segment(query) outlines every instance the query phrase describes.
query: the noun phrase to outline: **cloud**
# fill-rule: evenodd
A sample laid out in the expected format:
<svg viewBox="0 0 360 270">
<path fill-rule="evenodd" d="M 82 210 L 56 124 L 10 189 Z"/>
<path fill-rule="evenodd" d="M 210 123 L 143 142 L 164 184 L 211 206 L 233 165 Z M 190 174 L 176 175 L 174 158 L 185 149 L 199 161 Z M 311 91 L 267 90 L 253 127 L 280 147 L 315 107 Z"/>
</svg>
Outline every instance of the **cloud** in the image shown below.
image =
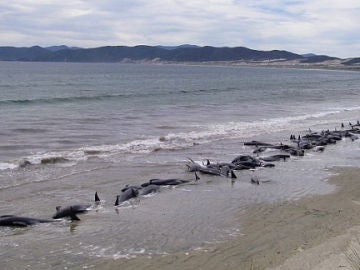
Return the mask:
<svg viewBox="0 0 360 270">
<path fill-rule="evenodd" d="M 177 45 L 185 43 L 218 46 L 244 46 L 260 50 L 283 49 L 301 53 L 311 52 L 345 57 L 360 56 L 360 22 L 358 16 L 360 12 L 360 1 L 350 0 L 256 0 L 194 0 L 190 1 L 170 0 L 125 0 L 121 1 L 109 0 L 75 0 L 70 2 L 50 0 L 14 0 L 0 6 L 0 45 L 30 46 L 36 44 L 44 46 L 63 44 L 74 46 L 91 47 L 110 45 L 135 45 L 139 44 L 158 45 Z"/>
</svg>

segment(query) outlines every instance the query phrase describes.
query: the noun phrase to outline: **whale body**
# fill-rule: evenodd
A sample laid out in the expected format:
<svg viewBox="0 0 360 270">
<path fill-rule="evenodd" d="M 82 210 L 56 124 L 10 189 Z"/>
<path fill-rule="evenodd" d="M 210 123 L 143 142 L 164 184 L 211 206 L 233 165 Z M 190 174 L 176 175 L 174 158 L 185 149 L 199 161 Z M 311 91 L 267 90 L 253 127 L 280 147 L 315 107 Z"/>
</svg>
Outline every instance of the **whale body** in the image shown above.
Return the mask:
<svg viewBox="0 0 360 270">
<path fill-rule="evenodd" d="M 25 227 L 38 224 L 41 223 L 46 223 L 55 222 L 52 220 L 42 219 L 26 217 L 21 216 L 9 215 L 2 215 L 4 216 L 0 216 L 0 226 L 22 227 Z"/>
<path fill-rule="evenodd" d="M 91 207 L 91 204 L 80 204 L 78 205 L 73 205 L 62 208 L 61 206 L 56 207 L 56 212 L 53 216 L 54 219 L 66 218 L 70 218 L 72 220 L 80 220 L 77 216 L 77 214 L 87 213 L 89 207 Z"/>
</svg>

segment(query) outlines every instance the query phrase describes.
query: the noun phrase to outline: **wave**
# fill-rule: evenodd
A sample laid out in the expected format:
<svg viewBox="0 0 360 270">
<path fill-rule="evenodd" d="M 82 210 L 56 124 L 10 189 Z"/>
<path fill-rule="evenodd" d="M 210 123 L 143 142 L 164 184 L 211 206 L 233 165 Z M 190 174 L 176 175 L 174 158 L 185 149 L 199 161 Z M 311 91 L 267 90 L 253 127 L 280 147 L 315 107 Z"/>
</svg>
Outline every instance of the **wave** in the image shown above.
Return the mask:
<svg viewBox="0 0 360 270">
<path fill-rule="evenodd" d="M 174 133 L 169 133 L 165 135 L 157 137 L 150 137 L 143 139 L 135 140 L 119 144 L 112 144 L 83 147 L 71 150 L 41 153 L 22 158 L 14 161 L 0 163 L 0 170 L 14 169 L 24 167 L 31 165 L 39 165 L 43 166 L 52 165 L 59 165 L 75 164 L 93 157 L 97 158 L 106 159 L 121 154 L 147 154 L 161 150 L 174 151 L 191 147 L 195 145 L 208 143 L 225 139 L 239 139 L 243 141 L 258 135 L 265 134 L 270 134 L 283 131 L 296 132 L 306 131 L 311 126 L 328 123 L 327 116 L 337 114 L 343 112 L 343 109 L 319 113 L 259 120 L 250 122 L 230 122 L 218 124 L 202 125 L 193 126 L 190 131 Z M 360 108 L 347 108 L 346 111 L 360 109 Z"/>
<path fill-rule="evenodd" d="M 123 94 L 120 94 L 116 95 L 108 95 L 86 96 L 82 96 L 64 97 L 50 98 L 28 99 L 6 100 L 2 100 L 0 101 L 0 105 L 26 105 L 47 104 L 57 104 L 61 103 L 82 102 L 92 101 L 105 100 L 112 99 L 125 98 L 130 95 Z"/>
<path fill-rule="evenodd" d="M 37 134 L 40 133 L 38 134 L 44 133 L 49 131 L 47 129 L 35 128 L 18 128 L 16 129 L 11 130 L 16 133 L 33 133 Z"/>
<path fill-rule="evenodd" d="M 24 99 L 16 99 L 0 100 L 0 105 L 26 105 L 49 104 L 74 103 L 84 102 L 99 101 L 115 100 L 120 99 L 125 99 L 135 97 L 135 98 L 142 97 L 154 96 L 173 95 L 185 95 L 190 94 L 197 95 L 201 93 L 205 93 L 224 92 L 238 90 L 235 88 L 227 88 L 223 89 L 208 89 L 186 90 L 179 90 L 175 91 L 171 90 L 170 91 L 152 92 L 154 91 L 144 92 L 125 93 L 119 94 L 106 94 L 90 96 L 81 96 L 59 97 L 44 98 Z"/>
</svg>

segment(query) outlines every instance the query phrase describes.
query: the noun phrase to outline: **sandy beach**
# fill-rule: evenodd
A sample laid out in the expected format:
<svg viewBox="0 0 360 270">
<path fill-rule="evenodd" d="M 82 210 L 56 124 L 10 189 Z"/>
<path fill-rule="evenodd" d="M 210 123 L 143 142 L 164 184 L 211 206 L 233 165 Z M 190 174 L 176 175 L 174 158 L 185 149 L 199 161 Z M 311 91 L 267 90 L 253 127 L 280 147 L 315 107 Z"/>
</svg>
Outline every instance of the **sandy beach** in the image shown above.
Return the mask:
<svg viewBox="0 0 360 270">
<path fill-rule="evenodd" d="M 188 253 L 180 253 L 150 258 L 125 259 L 101 262 L 101 269 L 148 269 L 270 269 L 274 270 L 297 269 L 358 269 L 360 259 L 357 252 L 360 252 L 360 168 L 338 168 L 333 171 L 337 174 L 328 181 L 337 186 L 336 192 L 326 195 L 309 197 L 296 201 L 267 205 L 258 205 L 253 207 L 260 208 L 261 215 L 254 216 L 251 209 L 239 215 L 239 221 L 242 225 L 242 234 L 230 242 L 209 246 L 205 250 Z"/>
</svg>

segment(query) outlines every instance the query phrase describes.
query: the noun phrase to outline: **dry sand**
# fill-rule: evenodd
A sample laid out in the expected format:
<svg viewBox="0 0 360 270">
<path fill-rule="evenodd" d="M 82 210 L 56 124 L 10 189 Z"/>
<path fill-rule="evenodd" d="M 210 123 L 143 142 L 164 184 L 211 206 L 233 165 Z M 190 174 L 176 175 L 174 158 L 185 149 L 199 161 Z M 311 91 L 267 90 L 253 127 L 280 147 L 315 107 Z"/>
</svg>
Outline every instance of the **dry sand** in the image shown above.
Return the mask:
<svg viewBox="0 0 360 270">
<path fill-rule="evenodd" d="M 168 269 L 204 269 L 208 270 L 217 269 L 242 269 L 246 270 L 269 269 L 276 270 L 295 269 L 359 269 L 360 259 L 357 252 L 360 252 L 360 168 L 340 168 L 334 171 L 338 174 L 329 180 L 338 186 L 337 192 L 331 194 L 307 198 L 296 201 L 269 205 L 256 205 L 240 216 L 240 221 L 243 234 L 226 243 L 207 247 L 206 251 L 199 251 L 188 254 L 181 253 L 151 258 L 139 258 L 127 260 L 105 261 L 101 262 L 101 269 L 145 269 L 149 270 Z M 258 215 L 253 215 L 254 211 Z"/>
</svg>

